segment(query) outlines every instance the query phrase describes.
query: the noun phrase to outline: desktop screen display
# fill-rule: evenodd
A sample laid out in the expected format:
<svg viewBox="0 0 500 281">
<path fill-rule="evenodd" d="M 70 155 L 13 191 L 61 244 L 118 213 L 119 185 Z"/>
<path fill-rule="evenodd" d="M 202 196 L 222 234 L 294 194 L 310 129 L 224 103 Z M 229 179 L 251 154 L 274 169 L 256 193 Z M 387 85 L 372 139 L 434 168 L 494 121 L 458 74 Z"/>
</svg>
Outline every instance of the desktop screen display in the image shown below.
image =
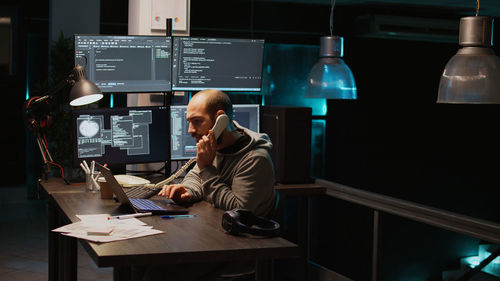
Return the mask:
<svg viewBox="0 0 500 281">
<path fill-rule="evenodd" d="M 170 160 L 170 141 L 169 128 L 170 112 L 168 107 L 128 107 L 130 108 L 95 109 L 73 110 L 72 114 L 74 155 L 73 159 L 75 167 L 84 160 L 89 161 L 94 160 L 102 164 L 122 164 L 164 162 Z"/>
<path fill-rule="evenodd" d="M 180 37 L 174 37 L 173 44 L 172 89 L 182 91 L 197 91 L 212 88 L 224 91 L 244 91 L 248 92 L 257 91 L 261 91 L 262 83 L 262 71 L 264 47 L 264 40 L 248 39 L 208 38 Z"/>
<path fill-rule="evenodd" d="M 88 79 L 93 82 L 104 92 L 164 92 L 171 91 L 171 48 L 172 38 L 164 36 L 115 36 L 93 35 L 75 35 L 75 64 L 85 65 L 86 74 Z"/>
<path fill-rule="evenodd" d="M 188 132 L 188 128 L 189 124 L 186 120 L 186 105 L 176 105 L 170 106 L 171 114 L 171 160 L 185 160 L 196 156 L 196 141 Z M 234 104 L 233 107 L 234 120 L 244 127 L 256 132 L 259 132 L 260 125 L 259 121 L 260 115 L 260 106 L 255 104 L 241 105 Z"/>
</svg>

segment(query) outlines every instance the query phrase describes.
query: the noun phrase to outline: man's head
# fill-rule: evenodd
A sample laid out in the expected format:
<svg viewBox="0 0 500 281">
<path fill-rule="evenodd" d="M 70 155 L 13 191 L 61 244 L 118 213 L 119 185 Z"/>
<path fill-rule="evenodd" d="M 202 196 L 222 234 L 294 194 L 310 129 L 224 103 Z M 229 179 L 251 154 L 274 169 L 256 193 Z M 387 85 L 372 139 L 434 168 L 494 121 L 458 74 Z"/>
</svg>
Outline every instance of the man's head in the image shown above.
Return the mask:
<svg viewBox="0 0 500 281">
<path fill-rule="evenodd" d="M 224 93 L 218 90 L 213 89 L 209 89 L 198 92 L 194 95 L 187 106 L 186 118 L 189 123 L 188 133 L 190 134 L 198 141 L 205 135 L 207 135 L 209 131 L 213 126 L 217 117 L 222 114 L 226 114 L 229 118 L 231 124 L 232 124 L 233 114 L 233 109 L 232 104 L 228 96 Z"/>
</svg>

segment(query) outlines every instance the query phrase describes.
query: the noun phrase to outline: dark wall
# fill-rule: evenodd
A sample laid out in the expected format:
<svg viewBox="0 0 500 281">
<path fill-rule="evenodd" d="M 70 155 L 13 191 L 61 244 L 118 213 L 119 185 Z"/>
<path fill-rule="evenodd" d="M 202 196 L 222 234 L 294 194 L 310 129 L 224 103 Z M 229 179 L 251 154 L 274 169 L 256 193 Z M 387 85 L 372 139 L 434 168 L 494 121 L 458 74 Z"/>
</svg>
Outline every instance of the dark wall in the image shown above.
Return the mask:
<svg viewBox="0 0 500 281">
<path fill-rule="evenodd" d="M 459 48 L 458 44 L 346 37 L 346 53 L 345 60 L 351 68 L 356 78 L 359 99 L 355 101 L 341 101 L 329 100 L 326 127 L 326 179 L 351 186 L 494 222 L 500 222 L 500 209 L 496 201 L 500 193 L 497 176 L 500 138 L 496 130 L 500 109 L 499 105 L 457 105 L 436 103 L 439 80 L 447 62 Z M 440 280 L 441 272 L 457 265 L 459 257 L 477 255 L 478 240 L 390 215 L 381 214 L 381 280 L 407 280 L 412 277 L 421 280 Z M 372 215 L 370 211 L 328 198 L 322 198 L 318 203 L 316 214 L 321 214 L 323 224 L 315 226 L 318 251 L 313 253 L 314 258 L 348 276 L 357 280 L 365 280 L 371 276 L 360 268 L 371 269 L 371 230 L 366 222 Z M 323 223 L 326 216 L 330 224 Z M 358 253 L 354 257 L 345 253 Z M 358 267 L 352 267 L 358 261 Z"/>
<path fill-rule="evenodd" d="M 457 105 L 436 103 L 439 80 L 446 63 L 458 51 L 458 44 L 444 44 L 391 40 L 362 39 L 352 38 L 346 45 L 346 60 L 355 74 L 359 99 L 355 101 L 328 101 L 327 132 L 327 178 L 348 185 L 467 214 L 499 222 L 500 218 L 499 212 L 492 212 L 483 206 L 494 206 L 493 196 L 499 194 L 495 160 L 500 155 L 499 138 L 495 128 L 500 110 L 499 105 Z"/>
<path fill-rule="evenodd" d="M 0 17 L 11 17 L 11 39 L 10 46 L 12 62 L 10 72 L 0 71 L 0 92 L 2 96 L 2 115 L 4 119 L 0 144 L 3 153 L 1 162 L 2 172 L 9 174 L 3 178 L 0 186 L 23 183 L 25 182 L 26 146 L 30 141 L 27 137 L 23 118 L 24 116 L 23 105 L 25 100 L 27 80 L 29 71 L 27 63 L 27 57 L 31 54 L 26 42 L 35 40 L 32 33 L 42 30 L 46 32 L 36 19 L 45 17 L 48 10 L 46 1 L 15 1 L 5 0 L 0 5 Z"/>
</svg>

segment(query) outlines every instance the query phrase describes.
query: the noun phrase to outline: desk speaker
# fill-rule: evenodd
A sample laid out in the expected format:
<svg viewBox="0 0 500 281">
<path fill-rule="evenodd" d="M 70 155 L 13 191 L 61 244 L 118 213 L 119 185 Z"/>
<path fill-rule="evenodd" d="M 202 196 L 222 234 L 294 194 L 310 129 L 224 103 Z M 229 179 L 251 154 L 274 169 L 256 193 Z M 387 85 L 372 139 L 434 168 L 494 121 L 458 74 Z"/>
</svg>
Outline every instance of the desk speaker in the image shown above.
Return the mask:
<svg viewBox="0 0 500 281">
<path fill-rule="evenodd" d="M 308 183 L 313 181 L 310 177 L 311 153 L 312 109 L 307 107 L 269 106 L 263 106 L 261 109 L 261 132 L 268 134 L 273 144 L 273 148 L 270 152 L 275 168 L 277 182 L 286 184 L 289 183 Z"/>
</svg>

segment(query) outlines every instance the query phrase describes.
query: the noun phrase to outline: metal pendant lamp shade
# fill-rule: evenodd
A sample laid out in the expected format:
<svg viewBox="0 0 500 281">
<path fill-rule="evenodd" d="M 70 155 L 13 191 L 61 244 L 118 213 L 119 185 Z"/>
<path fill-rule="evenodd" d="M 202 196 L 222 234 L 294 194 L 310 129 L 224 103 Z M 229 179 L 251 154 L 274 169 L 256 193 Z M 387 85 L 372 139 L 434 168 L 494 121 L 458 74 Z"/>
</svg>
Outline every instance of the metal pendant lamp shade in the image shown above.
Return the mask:
<svg viewBox="0 0 500 281">
<path fill-rule="evenodd" d="M 493 40 L 492 36 L 493 26 L 493 18 L 482 16 L 461 17 L 460 24 L 459 44 L 463 47 L 450 60 L 447 64 L 442 75 L 440 82 L 437 103 L 500 104 L 500 58 L 496 56 L 492 48 Z"/>
<path fill-rule="evenodd" d="M 311 98 L 344 99 L 357 99 L 357 90 L 354 77 L 350 69 L 342 58 L 343 56 L 343 37 L 335 36 L 325 36 L 320 38 L 320 49 L 319 60 L 312 68 L 308 77 L 306 85 L 306 97 Z"/>
<path fill-rule="evenodd" d="M 89 104 L 97 101 L 103 98 L 103 95 L 100 89 L 93 83 L 86 79 L 85 71 L 83 67 L 77 64 L 73 71 L 74 80 L 75 82 L 71 89 L 70 94 L 70 106 L 79 106 Z"/>
</svg>

